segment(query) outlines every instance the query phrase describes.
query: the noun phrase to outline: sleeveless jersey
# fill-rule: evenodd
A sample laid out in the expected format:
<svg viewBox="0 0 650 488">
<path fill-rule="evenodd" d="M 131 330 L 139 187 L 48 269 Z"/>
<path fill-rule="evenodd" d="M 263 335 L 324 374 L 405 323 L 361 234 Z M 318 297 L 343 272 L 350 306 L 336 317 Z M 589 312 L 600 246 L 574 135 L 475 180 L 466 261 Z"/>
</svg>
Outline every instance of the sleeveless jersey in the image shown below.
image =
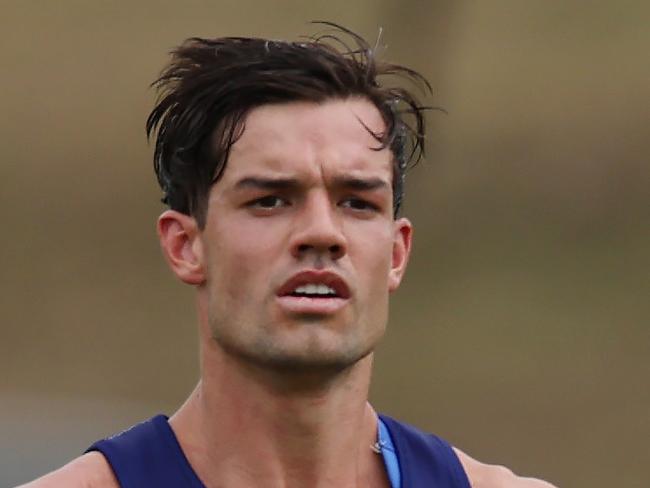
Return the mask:
<svg viewBox="0 0 650 488">
<path fill-rule="evenodd" d="M 205 488 L 185 456 L 165 415 L 158 415 L 121 433 L 94 443 L 86 452 L 95 451 L 101 452 L 107 460 L 122 488 Z M 384 458 L 384 462 L 393 488 L 472 488 L 456 454 L 447 442 L 436 436 L 425 433 L 411 426 L 380 414 L 378 446 Z"/>
</svg>

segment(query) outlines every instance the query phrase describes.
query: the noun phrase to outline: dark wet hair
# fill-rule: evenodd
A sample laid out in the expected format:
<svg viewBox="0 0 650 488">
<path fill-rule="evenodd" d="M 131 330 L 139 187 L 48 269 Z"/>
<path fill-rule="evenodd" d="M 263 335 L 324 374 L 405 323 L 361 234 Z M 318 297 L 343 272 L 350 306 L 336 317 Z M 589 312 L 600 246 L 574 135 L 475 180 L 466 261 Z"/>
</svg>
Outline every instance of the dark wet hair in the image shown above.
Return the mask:
<svg viewBox="0 0 650 488">
<path fill-rule="evenodd" d="M 153 85 L 159 92 L 157 104 L 147 119 L 146 130 L 150 139 L 157 130 L 154 154 L 154 168 L 164 195 L 162 201 L 173 209 L 195 217 L 200 226 L 204 226 L 208 195 L 212 184 L 219 179 L 226 165 L 230 149 L 243 132 L 246 115 L 257 106 L 298 101 L 323 102 L 327 100 L 357 97 L 369 100 L 380 112 L 387 128 L 383 134 L 372 134 L 378 141 L 377 150 L 389 147 L 393 155 L 393 209 L 396 217 L 402 201 L 405 171 L 423 156 L 425 127 L 423 112 L 427 107 L 421 106 L 414 94 L 404 87 L 384 85 L 379 81 L 387 76 L 413 82 L 418 89 L 430 92 L 431 88 L 424 76 L 409 68 L 376 60 L 375 49 L 354 32 L 332 23 L 321 22 L 327 30 L 302 41 L 292 42 L 240 37 L 228 37 L 211 39 L 189 38 L 171 53 L 171 60 Z"/>
</svg>

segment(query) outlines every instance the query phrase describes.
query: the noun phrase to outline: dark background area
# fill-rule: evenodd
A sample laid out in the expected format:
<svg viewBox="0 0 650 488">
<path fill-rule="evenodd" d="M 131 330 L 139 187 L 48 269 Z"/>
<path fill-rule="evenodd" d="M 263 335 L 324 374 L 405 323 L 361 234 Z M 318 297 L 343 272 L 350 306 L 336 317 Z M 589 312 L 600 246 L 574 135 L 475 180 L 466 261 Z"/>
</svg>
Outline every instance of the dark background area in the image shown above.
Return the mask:
<svg viewBox="0 0 650 488">
<path fill-rule="evenodd" d="M 444 107 L 450 114 L 431 113 L 428 158 L 409 174 L 405 212 L 415 223 L 415 250 L 404 286 L 394 297 L 389 332 L 377 354 L 371 401 L 382 411 L 442 435 L 474 457 L 546 479 L 562 487 L 647 487 L 650 474 L 647 443 L 650 438 L 650 162 L 650 62 L 650 3 L 639 1 L 407 1 L 311 2 L 285 1 L 91 2 L 1 1 L 0 158 L 0 486 L 12 485 L 51 470 L 82 452 L 92 441 L 160 411 L 172 413 L 196 383 L 198 368 L 192 290 L 174 281 L 161 258 L 153 226 L 161 209 L 143 124 L 155 98 L 148 86 L 166 61 L 167 52 L 188 36 L 248 35 L 288 39 L 315 32 L 306 21 L 323 18 L 339 22 L 374 40 L 383 26 L 384 59 L 406 64 L 425 73 L 436 89 L 430 103 Z"/>
</svg>

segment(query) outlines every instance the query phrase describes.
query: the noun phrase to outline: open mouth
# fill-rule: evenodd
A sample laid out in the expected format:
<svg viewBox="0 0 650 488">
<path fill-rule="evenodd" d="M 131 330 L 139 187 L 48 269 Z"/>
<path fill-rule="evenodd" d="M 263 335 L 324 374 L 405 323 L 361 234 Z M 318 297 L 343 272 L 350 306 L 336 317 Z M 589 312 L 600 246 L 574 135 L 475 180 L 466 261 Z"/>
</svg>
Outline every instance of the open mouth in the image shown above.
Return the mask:
<svg viewBox="0 0 650 488">
<path fill-rule="evenodd" d="M 285 282 L 277 291 L 277 295 L 281 297 L 285 296 L 319 298 L 341 298 L 346 299 L 350 297 L 350 291 L 348 285 L 340 276 L 333 272 L 316 270 L 310 270 L 298 273 Z"/>
<path fill-rule="evenodd" d="M 327 271 L 311 270 L 298 273 L 284 283 L 277 292 L 278 300 L 282 307 L 291 312 L 317 314 L 327 314 L 335 312 L 344 306 L 350 297 L 350 290 L 347 284 L 338 274 Z"/>
<path fill-rule="evenodd" d="M 323 284 L 306 284 L 297 286 L 294 291 L 288 295 L 295 297 L 320 298 L 335 298 L 340 297 L 333 288 L 327 285 Z"/>
</svg>

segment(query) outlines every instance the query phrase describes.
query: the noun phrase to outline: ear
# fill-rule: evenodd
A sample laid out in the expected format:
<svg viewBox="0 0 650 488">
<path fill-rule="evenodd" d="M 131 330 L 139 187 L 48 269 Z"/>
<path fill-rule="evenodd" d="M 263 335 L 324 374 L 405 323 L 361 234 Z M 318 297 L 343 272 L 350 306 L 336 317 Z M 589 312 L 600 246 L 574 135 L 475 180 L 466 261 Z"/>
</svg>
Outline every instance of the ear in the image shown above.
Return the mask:
<svg viewBox="0 0 650 488">
<path fill-rule="evenodd" d="M 413 228 L 411 222 L 405 218 L 399 218 L 394 223 L 394 236 L 391 268 L 389 274 L 389 278 L 388 287 L 390 292 L 394 291 L 399 287 L 407 265 L 410 254 Z"/>
<path fill-rule="evenodd" d="M 162 251 L 168 264 L 175 275 L 182 281 L 188 284 L 199 285 L 205 281 L 205 276 L 203 264 L 202 242 L 200 238 L 200 230 L 196 221 L 193 217 L 173 210 L 167 210 L 160 215 L 157 224 L 157 230 Z"/>
</svg>

